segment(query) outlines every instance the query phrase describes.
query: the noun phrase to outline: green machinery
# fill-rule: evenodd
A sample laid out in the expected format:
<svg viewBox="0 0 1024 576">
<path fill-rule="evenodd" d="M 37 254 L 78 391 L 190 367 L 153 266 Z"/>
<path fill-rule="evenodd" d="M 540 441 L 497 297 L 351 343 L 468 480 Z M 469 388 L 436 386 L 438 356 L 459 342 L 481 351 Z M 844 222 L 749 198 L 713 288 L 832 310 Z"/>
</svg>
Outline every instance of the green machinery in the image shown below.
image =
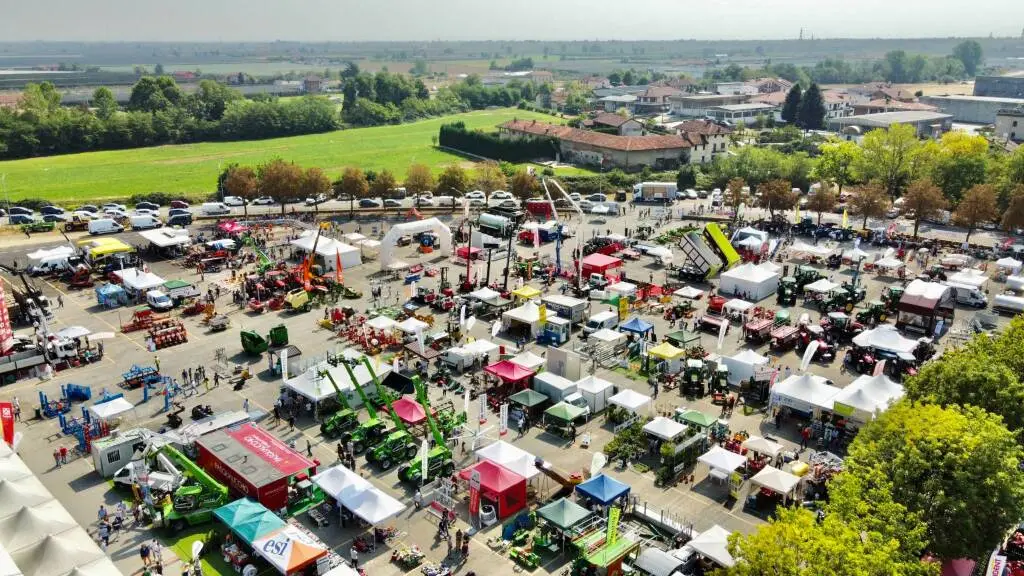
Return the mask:
<svg viewBox="0 0 1024 576">
<path fill-rule="evenodd" d="M 319 377 L 325 377 L 330 381 L 336 392 L 336 398 L 341 407 L 341 409 L 327 417 L 322 423 L 320 427 L 321 433 L 327 438 L 333 438 L 340 437 L 345 441 L 350 440 L 347 433 L 359 427 L 358 413 L 352 409 L 345 396 L 341 391 L 328 370 L 322 370 Z"/>
<path fill-rule="evenodd" d="M 796 304 L 798 287 L 796 278 L 791 276 L 787 276 L 781 279 L 777 292 L 777 304 L 781 306 L 793 306 Z"/>
<path fill-rule="evenodd" d="M 387 398 L 385 405 L 394 423 L 395 427 L 374 446 L 367 450 L 366 456 L 368 462 L 377 464 L 383 470 L 390 469 L 393 464 L 410 460 L 416 456 L 418 446 L 416 440 L 394 410 L 391 401 Z M 380 394 L 381 385 L 376 375 L 370 367 L 368 361 L 364 356 L 364 362 L 368 369 L 375 386 Z"/>
<path fill-rule="evenodd" d="M 824 277 L 824 275 L 817 269 L 811 266 L 801 265 L 796 268 L 794 275 L 795 284 L 798 292 L 802 293 L 804 287 Z"/>
<path fill-rule="evenodd" d="M 366 409 L 369 417 L 366 421 L 359 423 L 357 427 L 350 432 L 349 439 L 353 444 L 353 452 L 360 453 L 370 446 L 375 444 L 388 433 L 386 423 L 379 418 L 374 406 L 357 380 L 349 363 L 343 360 L 341 364 L 345 369 L 355 389 Z M 367 358 L 363 357 L 362 361 L 375 381 L 376 377 Z"/>
<path fill-rule="evenodd" d="M 423 462 L 420 456 L 415 457 L 411 462 L 402 465 L 399 470 L 399 477 L 401 481 L 417 484 L 423 482 L 429 482 L 438 477 L 446 477 L 451 475 L 454 469 L 453 456 L 452 451 L 448 448 L 444 436 L 439 429 L 432 416 L 428 396 L 419 376 L 412 377 L 414 383 L 418 400 L 425 410 L 427 422 L 435 445 L 429 450 L 427 460 L 427 477 L 423 479 Z"/>
<path fill-rule="evenodd" d="M 888 316 L 888 311 L 884 302 L 880 300 L 869 301 L 866 309 L 857 313 L 856 318 L 857 322 L 873 326 L 879 323 L 885 322 Z"/>
<path fill-rule="evenodd" d="M 273 267 L 273 262 L 256 244 L 252 236 L 248 235 L 245 239 L 244 243 L 252 249 L 258 258 L 258 263 L 257 270 L 258 274 L 262 274 Z"/>
<path fill-rule="evenodd" d="M 240 335 L 242 348 L 248 355 L 259 355 L 266 351 L 271 347 L 281 347 L 287 345 L 289 340 L 287 328 L 283 323 L 272 328 L 266 337 L 265 337 L 254 331 L 241 331 Z"/>
<path fill-rule="evenodd" d="M 207 522 L 213 519 L 213 511 L 229 502 L 228 488 L 213 478 L 194 462 L 170 445 L 165 445 L 157 452 L 164 455 L 191 480 L 188 484 L 180 487 L 174 492 L 169 501 L 163 503 L 160 518 L 154 520 L 154 524 L 168 528 L 177 533 L 186 527 Z"/>
<path fill-rule="evenodd" d="M 903 286 L 889 286 L 884 289 L 881 300 L 885 305 L 888 312 L 895 312 L 905 290 Z"/>
</svg>

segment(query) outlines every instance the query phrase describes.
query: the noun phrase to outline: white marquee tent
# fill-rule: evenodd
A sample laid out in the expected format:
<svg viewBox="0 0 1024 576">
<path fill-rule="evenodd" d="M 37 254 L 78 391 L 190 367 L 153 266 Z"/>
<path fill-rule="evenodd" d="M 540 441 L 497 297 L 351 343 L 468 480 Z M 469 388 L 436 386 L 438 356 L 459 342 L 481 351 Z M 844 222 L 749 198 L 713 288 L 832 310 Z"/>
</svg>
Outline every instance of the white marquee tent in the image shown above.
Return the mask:
<svg viewBox="0 0 1024 576">
<path fill-rule="evenodd" d="M 95 418 L 103 420 L 115 417 L 134 409 L 136 407 L 130 402 L 123 397 L 90 406 L 88 410 Z"/>
<path fill-rule="evenodd" d="M 530 453 L 504 441 L 499 441 L 475 451 L 478 460 L 486 460 L 503 467 L 529 480 L 541 472 L 535 467 L 536 457 Z"/>
<path fill-rule="evenodd" d="M 140 231 L 138 233 L 143 239 L 160 248 L 166 248 L 174 246 L 187 246 L 191 244 L 191 238 L 188 229 L 160 228 Z"/>
<path fill-rule="evenodd" d="M 359 405 L 361 401 L 354 394 L 354 389 L 344 367 L 331 365 L 324 362 L 310 367 L 296 377 L 284 380 L 285 387 L 313 402 L 318 402 L 336 396 L 336 392 L 330 381 L 325 377 L 319 377 L 320 371 L 325 370 L 329 373 L 342 392 L 346 394 L 351 404 Z M 362 362 L 351 368 L 360 386 L 366 387 L 372 384 L 372 377 Z M 377 363 L 371 360 L 374 371 L 381 382 L 393 369 L 391 364 Z"/>
<path fill-rule="evenodd" d="M 540 320 L 541 316 L 539 307 L 531 301 L 527 301 L 522 305 L 518 307 L 507 311 L 502 314 L 503 325 L 507 327 L 513 324 L 524 324 L 530 327 L 531 336 L 535 336 L 540 332 L 541 326 Z"/>
<path fill-rule="evenodd" d="M 852 339 L 854 345 L 897 354 L 904 353 L 912 353 L 920 341 L 903 337 L 894 325 L 883 324 L 873 329 L 864 331 Z"/>
<path fill-rule="evenodd" d="M 784 446 L 778 443 L 760 436 L 750 436 L 742 443 L 742 447 L 753 452 L 768 456 L 773 459 L 784 450 Z"/>
<path fill-rule="evenodd" d="M 769 363 L 769 358 L 758 354 L 752 350 L 748 349 L 744 349 L 730 357 L 723 357 L 718 361 L 729 368 L 728 382 L 731 384 L 737 384 L 744 380 L 749 380 L 754 374 L 755 366 L 766 365 Z"/>
<path fill-rule="evenodd" d="M 319 264 L 323 266 L 324 272 L 332 272 L 336 270 L 336 260 L 340 254 L 343 269 L 349 269 L 362 264 L 360 249 L 350 245 L 322 235 L 317 239 L 315 231 L 306 231 L 298 238 L 289 242 L 292 246 L 307 254 L 312 251 L 315 244 Z"/>
<path fill-rule="evenodd" d="M 996 261 L 995 264 L 998 268 L 1004 269 L 1012 274 L 1019 272 L 1024 267 L 1024 263 L 1011 257 L 1005 257 Z"/>
<path fill-rule="evenodd" d="M 368 481 L 340 464 L 313 477 L 313 481 L 342 505 L 364 521 L 372 525 L 377 525 L 395 516 L 405 509 L 405 505 L 399 501 L 375 487 Z"/>
<path fill-rule="evenodd" d="M 686 426 L 674 420 L 662 416 L 658 416 L 643 426 L 643 431 L 662 440 L 671 441 L 686 431 Z"/>
<path fill-rule="evenodd" d="M 143 293 L 149 290 L 155 289 L 160 287 L 165 283 L 164 279 L 152 273 L 143 271 L 136 268 L 128 268 L 114 272 L 120 277 L 125 288 L 134 293 Z"/>
<path fill-rule="evenodd" d="M 720 566 L 727 568 L 731 567 L 735 565 L 734 559 L 728 550 L 728 539 L 731 533 L 727 530 L 716 524 L 708 530 L 702 532 L 686 544 L 702 556 L 707 558 L 714 562 Z"/>
<path fill-rule="evenodd" d="M 693 287 L 685 286 L 680 288 L 673 292 L 673 295 L 678 296 L 682 298 L 689 299 L 698 299 L 705 293 L 701 290 Z"/>
<path fill-rule="evenodd" d="M 903 386 L 894 382 L 883 374 L 875 376 L 862 375 L 838 393 L 833 399 L 834 411 L 839 414 L 863 424 L 873 419 L 876 413 L 884 411 L 894 402 L 903 397 L 905 393 Z"/>
<path fill-rule="evenodd" d="M 630 412 L 635 413 L 645 405 L 651 403 L 651 398 L 648 396 L 627 388 L 609 398 L 609 403 L 620 407 Z"/>
<path fill-rule="evenodd" d="M 752 485 L 760 486 L 782 495 L 787 499 L 793 496 L 793 492 L 800 482 L 800 477 L 771 466 L 766 466 L 750 479 Z"/>
<path fill-rule="evenodd" d="M 592 375 L 589 375 L 576 382 L 577 390 L 590 407 L 592 415 L 605 409 L 614 389 L 614 385 L 610 382 Z"/>
<path fill-rule="evenodd" d="M 828 383 L 826 378 L 807 373 L 802 374 L 795 374 L 775 384 L 771 391 L 771 405 L 785 406 L 804 413 L 812 413 L 816 410 L 824 410 L 831 411 L 833 407 L 833 398 L 841 389 Z"/>
<path fill-rule="evenodd" d="M 822 278 L 803 287 L 805 291 L 813 292 L 821 294 L 827 294 L 840 287 L 840 285 L 830 281 L 826 278 Z"/>
<path fill-rule="evenodd" d="M 469 297 L 483 302 L 493 301 L 502 295 L 498 292 L 488 287 L 484 287 L 469 293 Z"/>
<path fill-rule="evenodd" d="M 777 272 L 748 262 L 740 266 L 727 271 L 721 274 L 720 293 L 725 294 L 742 295 L 746 300 L 759 301 L 775 293 L 779 284 L 780 277 Z"/>
<path fill-rule="evenodd" d="M 816 245 L 811 245 L 804 242 L 795 242 L 789 249 L 789 251 L 794 254 L 813 255 L 811 256 L 825 257 L 829 255 L 833 252 L 833 249 L 824 246 Z"/>
<path fill-rule="evenodd" d="M 525 351 L 509 359 L 513 363 L 530 370 L 539 370 L 545 363 L 545 359 L 529 351 Z"/>
<path fill-rule="evenodd" d="M 970 286 L 981 290 L 990 279 L 980 270 L 971 268 L 959 271 L 948 276 L 947 281 L 952 284 L 960 284 Z"/>
<path fill-rule="evenodd" d="M 714 446 L 707 452 L 698 457 L 698 461 L 705 464 L 712 470 L 727 473 L 731 473 L 746 463 L 746 457 L 718 446 Z"/>
</svg>

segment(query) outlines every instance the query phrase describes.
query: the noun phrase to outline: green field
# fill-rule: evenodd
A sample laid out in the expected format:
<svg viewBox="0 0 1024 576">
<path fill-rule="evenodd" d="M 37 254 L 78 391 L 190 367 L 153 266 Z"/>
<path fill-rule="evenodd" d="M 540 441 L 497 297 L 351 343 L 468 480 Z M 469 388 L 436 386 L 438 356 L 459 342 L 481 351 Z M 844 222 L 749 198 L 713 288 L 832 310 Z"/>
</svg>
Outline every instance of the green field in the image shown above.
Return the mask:
<svg viewBox="0 0 1024 576">
<path fill-rule="evenodd" d="M 439 171 L 447 164 L 458 162 L 470 166 L 466 159 L 435 148 L 432 141 L 442 123 L 462 119 L 470 128 L 492 129 L 499 124 L 517 117 L 556 122 L 554 117 L 515 109 L 500 109 L 475 112 L 401 125 L 345 130 L 330 133 L 255 141 L 164 146 L 140 149 L 97 152 L 0 162 L 0 174 L 6 174 L 6 189 L 12 201 L 23 198 L 42 198 L 55 202 L 75 202 L 123 198 L 139 193 L 164 192 L 198 195 L 213 192 L 219 168 L 230 163 L 250 165 L 278 157 L 305 166 L 320 166 L 333 178 L 338 177 L 345 166 L 351 165 L 374 170 L 389 169 L 402 179 L 408 166 L 415 163 L 426 163 Z M 560 170 L 559 174 L 580 173 L 576 169 Z"/>
</svg>

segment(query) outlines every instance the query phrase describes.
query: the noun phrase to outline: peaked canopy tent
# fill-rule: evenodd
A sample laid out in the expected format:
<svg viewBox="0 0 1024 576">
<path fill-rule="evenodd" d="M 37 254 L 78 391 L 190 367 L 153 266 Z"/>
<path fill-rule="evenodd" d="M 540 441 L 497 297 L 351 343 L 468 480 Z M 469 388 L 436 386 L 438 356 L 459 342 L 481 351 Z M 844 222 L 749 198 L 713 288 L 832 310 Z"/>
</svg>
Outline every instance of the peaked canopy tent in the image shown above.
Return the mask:
<svg viewBox="0 0 1024 576">
<path fill-rule="evenodd" d="M 529 370 L 538 371 L 545 363 L 545 358 L 537 355 L 529 351 L 525 351 L 509 359 L 509 361 Z"/>
<path fill-rule="evenodd" d="M 504 441 L 499 441 L 477 450 L 475 454 L 478 460 L 486 460 L 512 471 L 529 480 L 540 473 L 536 466 L 537 457 L 530 453 Z"/>
<path fill-rule="evenodd" d="M 244 542 L 250 545 L 258 539 L 285 527 L 285 522 L 261 504 L 246 498 L 242 498 L 214 510 L 214 516 L 222 522 Z"/>
<path fill-rule="evenodd" d="M 116 417 L 126 412 L 133 410 L 136 407 L 123 397 L 122 397 L 102 403 L 93 405 L 88 407 L 88 411 L 97 419 L 104 420 Z"/>
<path fill-rule="evenodd" d="M 623 263 L 621 259 L 599 253 L 594 253 L 584 257 L 581 262 L 581 270 L 583 277 L 587 277 L 593 273 L 605 275 L 611 270 L 622 266 Z"/>
<path fill-rule="evenodd" d="M 324 492 L 339 502 L 350 501 L 358 494 L 374 487 L 371 483 L 346 467 L 340 464 L 316 474 L 312 479 Z"/>
<path fill-rule="evenodd" d="M 766 466 L 750 479 L 751 484 L 765 488 L 771 491 L 782 495 L 787 500 L 793 496 L 793 492 L 799 484 L 801 479 L 797 476 L 771 466 Z"/>
<path fill-rule="evenodd" d="M 734 471 L 746 463 L 746 457 L 718 446 L 714 446 L 707 452 L 698 457 L 698 461 L 707 465 L 712 471 L 717 470 L 728 474 Z"/>
<path fill-rule="evenodd" d="M 970 269 L 965 269 L 949 275 L 947 279 L 948 283 L 952 284 L 969 286 L 981 290 L 983 290 L 989 279 L 983 271 L 972 268 Z"/>
<path fill-rule="evenodd" d="M 862 424 L 866 423 L 874 419 L 876 414 L 885 411 L 891 404 L 904 396 L 905 392 L 903 386 L 894 382 L 884 374 L 874 376 L 863 374 L 833 397 L 834 412 Z"/>
<path fill-rule="evenodd" d="M 318 239 L 315 231 L 306 231 L 289 243 L 298 250 L 307 254 L 311 253 L 315 244 L 316 248 L 315 263 L 321 266 L 324 272 L 337 272 L 337 261 L 340 256 L 342 269 L 350 269 L 362 265 L 361 252 L 359 248 L 328 237 L 321 234 Z"/>
<path fill-rule="evenodd" d="M 609 403 L 620 407 L 632 413 L 636 413 L 645 405 L 651 404 L 651 397 L 627 388 L 609 398 Z"/>
<path fill-rule="evenodd" d="M 369 320 L 364 324 L 368 327 L 377 330 L 388 330 L 396 327 L 398 323 L 394 320 L 385 316 L 377 316 Z"/>
<path fill-rule="evenodd" d="M 903 337 L 895 326 L 884 324 L 875 328 L 862 332 L 852 339 L 854 345 L 875 350 L 894 354 L 907 353 L 912 353 L 919 344 L 918 340 Z"/>
<path fill-rule="evenodd" d="M 407 425 L 414 426 L 421 424 L 426 420 L 426 412 L 422 405 L 414 398 L 409 396 L 404 396 L 391 403 L 392 408 L 397 416 Z"/>
<path fill-rule="evenodd" d="M 748 262 L 738 267 L 729 270 L 721 274 L 720 294 L 730 294 L 741 297 L 747 300 L 756 302 L 768 297 L 776 292 L 780 279 L 779 273 L 767 268 L 753 264 Z"/>
<path fill-rule="evenodd" d="M 705 292 L 701 290 L 693 287 L 685 286 L 680 288 L 673 292 L 673 295 L 686 299 L 691 299 L 695 300 L 700 298 Z"/>
<path fill-rule="evenodd" d="M 501 297 L 502 294 L 488 287 L 484 287 L 469 293 L 470 298 L 483 302 L 493 301 Z"/>
<path fill-rule="evenodd" d="M 735 565 L 735 561 L 728 549 L 728 540 L 731 533 L 727 530 L 716 524 L 709 529 L 701 533 L 686 544 L 700 555 L 710 560 L 721 567 L 728 568 Z"/>
<path fill-rule="evenodd" d="M 506 329 L 521 329 L 525 326 L 529 331 L 531 339 L 540 333 L 542 324 L 542 315 L 540 307 L 531 301 L 527 301 L 522 305 L 518 307 L 507 311 L 502 314 L 503 327 Z"/>
<path fill-rule="evenodd" d="M 562 401 L 547 409 L 544 413 L 546 419 L 551 418 L 567 425 L 584 416 L 586 412 L 584 408 Z"/>
<path fill-rule="evenodd" d="M 724 308 L 727 314 L 728 314 L 735 318 L 744 318 L 748 312 L 752 310 L 755 306 L 752 302 L 737 298 L 733 298 L 725 303 Z"/>
<path fill-rule="evenodd" d="M 592 516 L 594 514 L 582 506 L 565 498 L 561 498 L 542 507 L 536 511 L 537 516 L 545 521 L 558 530 L 563 533 L 569 532 L 575 526 L 580 524 Z"/>
<path fill-rule="evenodd" d="M 540 297 L 543 293 L 535 287 L 528 285 L 524 285 L 516 289 L 510 293 L 518 299 L 529 300 Z"/>
<path fill-rule="evenodd" d="M 905 267 L 905 263 L 897 258 L 892 256 L 888 256 L 880 259 L 874 262 L 874 267 L 887 273 L 892 273 L 897 271 L 900 269 Z"/>
<path fill-rule="evenodd" d="M 674 420 L 662 416 L 658 416 L 643 426 L 643 431 L 652 436 L 664 441 L 672 441 L 686 431 L 686 426 Z"/>
<path fill-rule="evenodd" d="M 630 486 L 606 474 L 601 473 L 582 483 L 576 486 L 576 492 L 590 500 L 604 506 L 608 506 L 620 499 L 626 498 L 630 492 Z"/>
<path fill-rule="evenodd" d="M 31 545 L 42 537 L 57 535 L 79 527 L 76 521 L 58 501 L 52 500 L 33 506 L 24 506 L 17 512 L 0 520 L 0 548 L 12 551 Z"/>
<path fill-rule="evenodd" d="M 995 265 L 999 268 L 1009 272 L 1011 274 L 1016 274 L 1024 267 L 1024 263 L 1011 257 L 1005 257 L 996 261 Z"/>
<path fill-rule="evenodd" d="M 588 405 L 593 415 L 605 409 L 612 394 L 614 387 L 612 383 L 592 375 L 589 375 L 576 382 L 577 391 Z"/>
<path fill-rule="evenodd" d="M 833 398 L 842 390 L 831 385 L 826 378 L 807 373 L 795 374 L 775 384 L 771 391 L 771 405 L 784 406 L 805 414 L 814 414 L 819 410 L 833 411 Z"/>
<path fill-rule="evenodd" d="M 374 525 L 381 523 L 398 514 L 405 509 L 405 505 L 380 490 L 356 473 L 341 465 L 337 465 L 316 475 L 312 479 L 324 492 L 332 497 L 342 506 L 369 524 Z"/>
<path fill-rule="evenodd" d="M 827 294 L 840 287 L 840 285 L 832 282 L 826 278 L 822 278 L 803 287 L 805 291 L 813 292 L 819 294 Z"/>
<path fill-rule="evenodd" d="M 605 328 L 594 332 L 586 339 L 591 340 L 599 341 L 605 345 L 613 346 L 621 342 L 624 343 L 627 337 L 624 333 L 609 329 Z"/>
<path fill-rule="evenodd" d="M 483 499 L 494 502 L 498 518 L 504 518 L 512 515 L 525 507 L 527 502 L 527 482 L 526 478 L 491 461 L 483 460 L 460 471 L 459 476 L 464 480 L 469 480 L 475 471 L 479 473 L 481 495 Z"/>
<path fill-rule="evenodd" d="M 694 409 L 676 408 L 676 417 L 678 421 L 697 428 L 704 434 L 714 426 L 718 424 L 718 418 L 710 414 L 707 414 Z"/>
<path fill-rule="evenodd" d="M 383 239 L 380 252 L 381 269 L 386 271 L 389 264 L 394 260 L 397 241 L 404 236 L 409 236 L 424 232 L 433 232 L 439 237 L 439 243 L 434 250 L 440 250 L 445 258 L 451 257 L 453 244 L 451 231 L 449 227 L 436 218 L 429 218 L 421 220 L 393 225 Z"/>
<path fill-rule="evenodd" d="M 146 240 L 158 248 L 163 249 L 178 246 L 187 246 L 191 244 L 191 238 L 188 229 L 160 228 L 138 231 L 139 236 Z"/>
<path fill-rule="evenodd" d="M 789 252 L 795 255 L 800 255 L 820 257 L 825 257 L 830 255 L 833 251 L 833 249 L 824 246 L 812 245 L 805 243 L 807 242 L 797 241 L 789 248 Z"/>
<path fill-rule="evenodd" d="M 120 285 L 112 283 L 107 283 L 95 288 L 97 303 L 106 308 L 115 308 L 127 303 L 127 295 L 125 291 Z"/>
<path fill-rule="evenodd" d="M 255 554 L 263 558 L 282 574 L 296 574 L 329 553 L 325 545 L 306 532 L 292 525 L 286 523 L 285 527 L 252 542 Z"/>
<path fill-rule="evenodd" d="M 663 342 L 648 349 L 647 352 L 650 356 L 670 361 L 679 359 L 685 355 L 686 351 L 683 349 L 678 348 L 667 342 Z"/>
<path fill-rule="evenodd" d="M 653 330 L 654 326 L 653 324 L 638 317 L 634 317 L 619 326 L 619 330 L 625 332 L 630 332 L 642 336 Z"/>
<path fill-rule="evenodd" d="M 338 387 L 346 396 L 350 404 L 356 407 L 361 406 L 361 399 L 357 396 L 345 369 L 340 366 L 332 366 L 328 363 L 324 362 L 310 367 L 293 378 L 287 378 L 282 382 L 286 388 L 316 403 L 336 397 L 336 392 L 329 379 L 319 376 L 321 370 L 328 371 Z M 361 362 L 351 369 L 359 385 L 365 387 L 371 385 L 373 380 L 369 372 Z M 389 364 L 377 364 L 375 359 L 371 359 L 372 369 L 381 382 L 393 371 L 393 366 Z"/>
<path fill-rule="evenodd" d="M 486 372 L 495 376 L 507 384 L 523 384 L 531 378 L 536 372 L 532 371 L 508 360 L 503 360 L 484 367 Z"/>
<path fill-rule="evenodd" d="M 150 290 L 160 288 L 165 283 L 164 279 L 152 273 L 143 271 L 135 268 L 127 268 L 123 270 L 115 271 L 114 274 L 121 279 L 122 284 L 126 291 L 132 294 L 140 295 Z"/>
<path fill-rule="evenodd" d="M 734 385 L 746 380 L 752 379 L 758 366 L 765 366 L 769 364 L 769 358 L 760 355 L 749 349 L 744 349 L 730 357 L 722 357 L 718 362 L 727 367 L 729 371 L 728 376 L 728 382 Z"/>
<path fill-rule="evenodd" d="M 23 576 L 45 576 L 56 575 L 61 576 L 70 574 L 77 568 L 100 562 L 106 558 L 104 552 L 100 551 L 93 539 L 82 527 L 76 527 L 57 534 L 45 535 L 31 544 L 9 552 L 11 557 Z M 116 570 L 107 574 L 120 574 Z"/>
<path fill-rule="evenodd" d="M 430 326 L 426 323 L 414 317 L 410 317 L 396 324 L 396 328 L 407 334 L 415 334 L 427 330 Z"/>
<path fill-rule="evenodd" d="M 747 450 L 768 456 L 773 459 L 777 457 L 784 449 L 782 445 L 778 443 L 759 436 L 750 436 L 740 445 Z"/>
<path fill-rule="evenodd" d="M 532 389 L 526 389 L 509 396 L 508 400 L 512 403 L 521 406 L 524 411 L 528 412 L 532 415 L 539 411 L 540 407 L 549 402 L 548 397 L 542 393 Z"/>
</svg>

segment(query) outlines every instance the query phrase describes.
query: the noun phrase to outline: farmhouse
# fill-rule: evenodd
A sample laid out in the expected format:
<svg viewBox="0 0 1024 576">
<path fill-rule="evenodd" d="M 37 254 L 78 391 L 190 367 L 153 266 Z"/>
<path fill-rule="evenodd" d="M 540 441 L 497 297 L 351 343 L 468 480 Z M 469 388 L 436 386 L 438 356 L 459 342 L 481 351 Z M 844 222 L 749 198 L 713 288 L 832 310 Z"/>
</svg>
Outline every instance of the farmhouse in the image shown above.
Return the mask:
<svg viewBox="0 0 1024 576">
<path fill-rule="evenodd" d="M 514 120 L 498 126 L 503 138 L 553 138 L 559 142 L 559 151 L 564 161 L 603 167 L 619 167 L 625 169 L 632 169 L 649 166 L 661 169 L 670 169 L 681 164 L 705 162 L 711 160 L 711 147 L 706 138 L 691 133 L 685 136 L 671 135 L 620 136 L 526 120 Z"/>
<path fill-rule="evenodd" d="M 711 145 L 711 153 L 713 157 L 716 156 L 726 154 L 728 151 L 729 138 L 733 131 L 729 128 L 709 120 L 688 120 L 676 124 L 672 129 L 682 136 L 689 135 L 690 137 L 701 136 Z"/>
<path fill-rule="evenodd" d="M 684 93 L 679 89 L 667 86 L 649 86 L 643 93 L 639 94 L 635 106 L 637 113 L 659 113 L 668 111 L 670 106 L 670 98 L 676 96 L 682 95 Z"/>
<path fill-rule="evenodd" d="M 629 118 L 610 113 L 601 113 L 593 118 L 584 121 L 584 126 L 598 129 L 604 131 L 615 130 L 618 135 L 625 136 L 638 136 L 643 135 L 644 129 L 644 124 L 634 118 Z"/>
</svg>

